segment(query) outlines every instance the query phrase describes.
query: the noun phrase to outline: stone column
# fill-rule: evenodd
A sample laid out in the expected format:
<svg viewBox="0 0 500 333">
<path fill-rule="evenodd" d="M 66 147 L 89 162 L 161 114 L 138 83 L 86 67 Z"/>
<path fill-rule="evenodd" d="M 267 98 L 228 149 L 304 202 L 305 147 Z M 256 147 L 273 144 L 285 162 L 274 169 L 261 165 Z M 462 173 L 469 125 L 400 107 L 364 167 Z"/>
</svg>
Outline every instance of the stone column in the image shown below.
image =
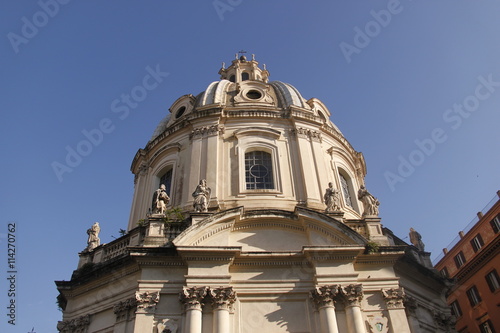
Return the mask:
<svg viewBox="0 0 500 333">
<path fill-rule="evenodd" d="M 405 310 L 403 303 L 404 298 L 405 294 L 403 288 L 394 288 L 392 289 L 382 289 L 382 293 L 386 304 L 391 329 L 392 328 L 392 332 L 397 327 L 397 333 L 411 333 L 406 315 Z"/>
<path fill-rule="evenodd" d="M 339 290 L 340 285 L 329 285 L 327 286 L 323 286 L 317 287 L 312 291 L 310 293 L 310 297 L 312 298 L 313 302 L 319 313 L 320 321 L 321 333 L 339 333 L 338 329 L 335 311 L 334 303 L 334 299 L 337 295 Z"/>
<path fill-rule="evenodd" d="M 345 308 L 346 312 L 348 333 L 366 333 L 364 322 L 361 310 L 361 301 L 363 297 L 363 293 L 362 284 L 352 284 L 341 288 L 341 292 L 346 304 Z"/>
<path fill-rule="evenodd" d="M 207 294 L 208 288 L 206 287 L 190 287 L 192 288 L 183 287 L 183 290 L 180 294 L 180 299 L 183 303 L 185 307 L 186 315 L 186 327 L 184 331 L 186 333 L 202 333 L 202 312 L 203 300 Z"/>
<path fill-rule="evenodd" d="M 211 289 L 210 294 L 212 300 L 213 308 L 213 322 L 214 326 L 213 331 L 215 333 L 230 333 L 230 312 L 232 305 L 236 299 L 236 294 L 232 288 L 233 287 L 219 287 L 221 288 Z"/>
<path fill-rule="evenodd" d="M 155 292 L 141 292 L 137 291 L 135 296 L 137 307 L 136 315 L 135 319 L 134 332 L 146 332 L 150 330 L 153 325 L 154 318 L 154 314 L 156 310 L 156 305 L 159 301 L 160 295 L 159 291 Z"/>
</svg>

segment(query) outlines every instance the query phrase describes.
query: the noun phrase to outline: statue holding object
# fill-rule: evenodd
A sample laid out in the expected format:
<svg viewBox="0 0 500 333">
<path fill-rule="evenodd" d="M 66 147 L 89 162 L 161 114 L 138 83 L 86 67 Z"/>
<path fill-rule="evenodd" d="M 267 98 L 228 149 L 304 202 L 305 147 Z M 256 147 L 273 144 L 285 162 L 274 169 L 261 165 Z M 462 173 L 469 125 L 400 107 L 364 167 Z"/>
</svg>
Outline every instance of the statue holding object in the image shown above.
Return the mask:
<svg viewBox="0 0 500 333">
<path fill-rule="evenodd" d="M 208 207 L 211 195 L 211 190 L 208 186 L 207 188 L 206 179 L 199 180 L 200 181 L 192 195 L 194 198 L 193 207 L 195 212 L 208 212 Z"/>
<path fill-rule="evenodd" d="M 170 200 L 170 199 L 166 191 L 166 186 L 163 184 L 161 184 L 159 189 L 158 189 L 154 192 L 152 204 L 152 210 L 153 214 L 157 214 L 164 215 L 166 210 L 166 208 Z"/>
<path fill-rule="evenodd" d="M 368 192 L 366 188 L 362 185 L 359 190 L 358 193 L 358 199 L 362 201 L 364 208 L 363 216 L 378 216 L 379 212 L 378 205 L 379 207 L 380 203 L 372 194 Z"/>
<path fill-rule="evenodd" d="M 339 198 L 339 191 L 335 188 L 333 187 L 333 183 L 331 182 L 330 181 L 329 186 L 326 190 L 324 195 L 324 199 L 326 206 L 325 212 L 329 212 L 340 211 Z"/>
</svg>

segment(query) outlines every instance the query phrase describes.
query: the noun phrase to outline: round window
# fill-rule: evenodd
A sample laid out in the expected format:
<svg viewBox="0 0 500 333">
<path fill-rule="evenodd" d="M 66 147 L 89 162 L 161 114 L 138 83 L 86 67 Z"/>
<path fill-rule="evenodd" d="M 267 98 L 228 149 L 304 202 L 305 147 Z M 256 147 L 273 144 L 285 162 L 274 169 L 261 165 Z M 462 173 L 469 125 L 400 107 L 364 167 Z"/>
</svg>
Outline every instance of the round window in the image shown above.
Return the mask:
<svg viewBox="0 0 500 333">
<path fill-rule="evenodd" d="M 176 113 L 175 116 L 177 118 L 181 117 L 184 113 L 186 109 L 186 108 L 187 107 L 183 106 L 179 108 Z"/>
<path fill-rule="evenodd" d="M 262 97 L 262 93 L 260 91 L 254 90 L 250 90 L 246 93 L 246 97 L 250 99 L 255 99 L 253 100 L 260 99 Z"/>
</svg>

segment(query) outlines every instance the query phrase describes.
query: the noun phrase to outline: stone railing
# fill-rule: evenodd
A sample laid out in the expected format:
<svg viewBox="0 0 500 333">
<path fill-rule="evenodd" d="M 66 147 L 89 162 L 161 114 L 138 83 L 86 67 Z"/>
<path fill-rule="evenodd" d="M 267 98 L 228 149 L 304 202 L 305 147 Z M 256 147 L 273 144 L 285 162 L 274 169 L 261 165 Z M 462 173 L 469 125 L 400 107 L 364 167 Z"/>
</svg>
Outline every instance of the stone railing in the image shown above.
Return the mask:
<svg viewBox="0 0 500 333">
<path fill-rule="evenodd" d="M 100 245 L 91 251 L 84 251 L 80 253 L 80 260 L 77 268 L 81 268 L 84 264 L 91 263 L 95 264 L 104 262 L 127 254 L 129 247 L 143 246 L 150 247 L 162 247 L 171 245 L 171 241 L 175 238 L 191 225 L 191 222 L 186 220 L 179 222 L 175 221 L 169 222 L 165 222 L 164 218 L 150 217 L 141 222 L 140 226 L 132 230 L 125 235 L 109 243 Z"/>
<path fill-rule="evenodd" d="M 102 261 L 106 261 L 114 258 L 126 253 L 127 249 L 127 245 L 128 247 L 130 243 L 130 235 L 126 235 L 122 237 L 111 243 L 104 245 L 102 260 Z"/>
</svg>

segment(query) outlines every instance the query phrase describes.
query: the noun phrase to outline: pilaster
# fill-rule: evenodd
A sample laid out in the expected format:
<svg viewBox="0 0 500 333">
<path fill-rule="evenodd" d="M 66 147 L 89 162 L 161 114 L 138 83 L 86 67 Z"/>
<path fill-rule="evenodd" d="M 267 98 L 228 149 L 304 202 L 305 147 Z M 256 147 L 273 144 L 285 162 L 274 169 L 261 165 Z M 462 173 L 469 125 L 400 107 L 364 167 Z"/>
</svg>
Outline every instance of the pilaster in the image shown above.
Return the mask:
<svg viewBox="0 0 500 333">
<path fill-rule="evenodd" d="M 382 294 L 386 304 L 389 319 L 390 323 L 390 329 L 392 333 L 411 333 L 406 315 L 405 310 L 403 303 L 405 294 L 403 288 L 393 288 L 389 289 L 382 289 Z M 394 329 L 397 328 L 397 331 Z"/>
</svg>

